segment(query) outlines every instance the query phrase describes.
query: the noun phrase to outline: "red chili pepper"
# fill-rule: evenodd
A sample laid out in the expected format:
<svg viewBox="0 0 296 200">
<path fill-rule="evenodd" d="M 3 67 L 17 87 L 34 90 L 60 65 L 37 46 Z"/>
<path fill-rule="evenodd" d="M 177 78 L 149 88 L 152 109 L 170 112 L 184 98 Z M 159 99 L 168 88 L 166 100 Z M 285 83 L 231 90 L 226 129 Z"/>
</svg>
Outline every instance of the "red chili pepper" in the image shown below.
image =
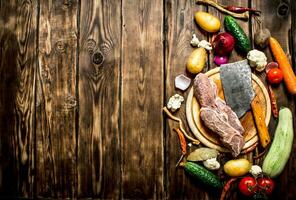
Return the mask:
<svg viewBox="0 0 296 200">
<path fill-rule="evenodd" d="M 177 132 L 179 139 L 181 147 L 182 155 L 186 155 L 187 151 L 187 145 L 186 140 L 183 133 L 182 132 L 179 128 L 173 128 L 173 130 Z"/>
<path fill-rule="evenodd" d="M 256 13 L 261 13 L 261 11 L 251 8 L 244 7 L 228 6 L 227 5 L 226 9 L 233 12 L 238 13 L 242 13 L 248 11 Z"/>
<path fill-rule="evenodd" d="M 227 181 L 223 188 L 220 198 L 220 200 L 224 200 L 226 196 L 227 191 L 229 190 L 232 183 L 238 179 L 236 178 L 232 178 L 228 181 Z"/>
<path fill-rule="evenodd" d="M 268 85 L 268 90 L 271 102 L 271 107 L 273 116 L 276 118 L 278 118 L 279 113 L 278 112 L 277 104 L 275 95 L 270 85 Z"/>
</svg>

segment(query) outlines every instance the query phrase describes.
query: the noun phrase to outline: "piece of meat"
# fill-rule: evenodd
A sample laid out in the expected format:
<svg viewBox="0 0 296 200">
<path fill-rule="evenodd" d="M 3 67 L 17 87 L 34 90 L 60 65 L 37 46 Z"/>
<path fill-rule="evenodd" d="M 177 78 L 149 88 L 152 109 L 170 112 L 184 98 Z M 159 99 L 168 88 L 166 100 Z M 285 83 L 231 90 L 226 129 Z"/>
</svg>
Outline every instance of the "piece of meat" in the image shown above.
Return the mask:
<svg viewBox="0 0 296 200">
<path fill-rule="evenodd" d="M 212 130 L 220 136 L 221 141 L 227 149 L 229 149 L 234 157 L 235 157 L 240 154 L 241 149 L 244 145 L 244 141 L 243 137 L 238 130 L 237 130 L 229 124 L 221 114 L 217 112 L 218 109 L 209 108 L 207 107 L 202 107 L 200 111 L 200 116 L 206 126 Z"/>
<path fill-rule="evenodd" d="M 232 107 L 227 106 L 225 101 L 224 101 L 218 96 L 218 92 L 217 87 L 213 80 L 209 79 L 211 85 L 214 92 L 215 100 L 215 102 L 219 109 L 223 110 L 227 115 L 228 116 L 228 120 L 231 126 L 233 126 L 235 128 L 242 134 L 244 133 L 244 130 L 239 120 L 239 119 L 236 114 L 231 108 Z M 206 77 L 207 79 L 207 76 Z"/>
<path fill-rule="evenodd" d="M 196 96 L 200 97 L 198 99 L 201 106 L 201 107 L 210 106 L 216 106 L 221 110 L 225 112 L 228 118 L 230 124 L 235 128 L 242 134 L 244 133 L 244 130 L 236 114 L 230 107 L 226 105 L 226 102 L 221 99 L 218 95 L 217 87 L 215 83 L 204 74 L 200 73 L 198 76 L 199 83 L 203 83 L 202 84 L 198 84 L 198 83 L 194 84 L 195 91 L 195 96 Z M 212 87 L 212 90 L 209 89 Z"/>
<path fill-rule="evenodd" d="M 228 121 L 230 125 L 240 132 L 240 134 L 242 134 L 244 133 L 244 129 L 241 124 L 239 120 L 239 119 L 236 114 L 230 107 L 226 105 L 225 100 L 224 102 L 221 98 L 217 97 L 216 102 L 217 105 L 219 109 L 223 110 L 227 115 L 228 117 Z"/>
<path fill-rule="evenodd" d="M 215 104 L 216 92 L 218 91 L 214 89 L 213 86 L 206 75 L 201 73 L 197 75 L 194 81 L 194 92 L 197 97 L 198 95 L 198 100 L 201 107 L 211 106 L 211 105 Z"/>
<path fill-rule="evenodd" d="M 232 111 L 230 107 L 226 105 L 225 101 L 218 97 L 217 92 L 217 87 L 215 83 L 211 80 L 204 74 L 200 73 L 196 77 L 194 81 L 194 94 L 198 100 L 201 107 L 200 112 L 200 116 L 205 125 L 220 136 L 220 139 L 224 146 L 231 151 L 232 155 L 235 157 L 240 154 L 241 149 L 244 145 L 244 139 L 242 135 L 245 132 L 236 114 Z"/>
</svg>

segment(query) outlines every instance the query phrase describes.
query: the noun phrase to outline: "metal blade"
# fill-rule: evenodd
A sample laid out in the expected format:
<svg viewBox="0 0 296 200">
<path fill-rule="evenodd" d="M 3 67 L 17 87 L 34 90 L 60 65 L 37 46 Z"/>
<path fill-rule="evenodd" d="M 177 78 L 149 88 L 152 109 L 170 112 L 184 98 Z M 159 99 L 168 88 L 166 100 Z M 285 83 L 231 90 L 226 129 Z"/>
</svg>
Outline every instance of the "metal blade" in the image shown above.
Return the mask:
<svg viewBox="0 0 296 200">
<path fill-rule="evenodd" d="M 250 108 L 251 101 L 252 101 L 255 95 L 252 86 L 251 70 L 247 60 L 221 65 L 220 70 L 220 76 L 222 83 L 225 98 L 227 105 L 229 105 L 239 118 L 243 116 Z"/>
</svg>

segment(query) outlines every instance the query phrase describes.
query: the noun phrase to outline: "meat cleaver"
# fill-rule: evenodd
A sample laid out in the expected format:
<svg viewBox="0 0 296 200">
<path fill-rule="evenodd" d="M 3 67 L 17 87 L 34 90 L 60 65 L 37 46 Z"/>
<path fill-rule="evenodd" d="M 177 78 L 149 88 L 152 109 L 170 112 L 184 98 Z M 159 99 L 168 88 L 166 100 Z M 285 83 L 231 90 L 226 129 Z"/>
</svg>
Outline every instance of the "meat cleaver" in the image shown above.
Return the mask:
<svg viewBox="0 0 296 200">
<path fill-rule="evenodd" d="M 250 108 L 250 104 L 253 99 L 255 94 L 252 88 L 251 70 L 247 60 L 237 62 L 228 64 L 221 65 L 220 70 L 220 76 L 224 92 L 225 99 L 227 103 L 237 115 L 240 119 Z"/>
<path fill-rule="evenodd" d="M 243 60 L 238 62 L 221 65 L 220 70 L 220 76 L 226 102 L 232 109 L 237 115 L 240 119 L 251 107 L 261 144 L 264 148 L 270 143 L 270 139 L 267 127 L 265 123 L 265 119 L 263 113 L 263 111 L 259 103 L 259 98 L 257 98 L 252 86 L 252 72 L 247 60 Z"/>
</svg>

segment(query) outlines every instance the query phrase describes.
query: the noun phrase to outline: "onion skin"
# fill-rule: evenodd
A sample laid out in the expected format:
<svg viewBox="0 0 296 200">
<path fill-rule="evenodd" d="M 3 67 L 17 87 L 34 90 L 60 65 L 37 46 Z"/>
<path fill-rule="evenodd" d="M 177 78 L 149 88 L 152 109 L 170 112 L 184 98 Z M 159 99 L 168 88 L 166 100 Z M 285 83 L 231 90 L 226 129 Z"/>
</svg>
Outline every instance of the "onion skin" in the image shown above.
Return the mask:
<svg viewBox="0 0 296 200">
<path fill-rule="evenodd" d="M 228 57 L 226 56 L 221 56 L 217 55 L 214 57 L 214 61 L 217 65 L 221 66 L 220 65 L 228 63 Z"/>
<path fill-rule="evenodd" d="M 225 56 L 230 54 L 234 48 L 235 40 L 233 36 L 230 34 L 225 32 L 223 33 L 219 33 L 214 39 L 212 43 L 212 44 L 215 54 L 222 56 Z"/>
</svg>

